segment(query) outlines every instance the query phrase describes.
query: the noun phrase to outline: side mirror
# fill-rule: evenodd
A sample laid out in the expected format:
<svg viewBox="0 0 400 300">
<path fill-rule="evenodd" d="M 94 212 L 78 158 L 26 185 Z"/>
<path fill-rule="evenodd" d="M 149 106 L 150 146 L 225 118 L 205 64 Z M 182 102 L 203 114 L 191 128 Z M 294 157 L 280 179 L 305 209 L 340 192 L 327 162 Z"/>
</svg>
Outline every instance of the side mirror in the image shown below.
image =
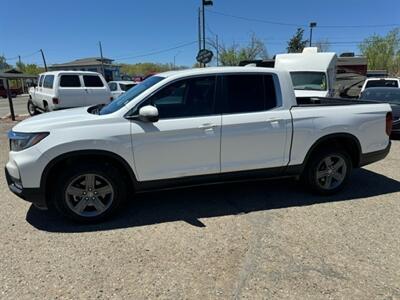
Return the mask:
<svg viewBox="0 0 400 300">
<path fill-rule="evenodd" d="M 138 119 L 144 122 L 157 122 L 159 119 L 159 113 L 157 108 L 151 105 L 147 105 L 141 108 L 140 107 Z"/>
</svg>

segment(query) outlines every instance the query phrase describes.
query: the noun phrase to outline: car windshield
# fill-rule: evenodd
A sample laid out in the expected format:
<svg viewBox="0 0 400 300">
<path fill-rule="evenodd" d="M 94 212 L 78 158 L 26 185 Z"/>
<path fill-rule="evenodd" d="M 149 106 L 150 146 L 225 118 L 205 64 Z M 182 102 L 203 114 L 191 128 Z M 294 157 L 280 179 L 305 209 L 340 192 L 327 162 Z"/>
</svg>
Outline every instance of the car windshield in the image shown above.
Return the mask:
<svg viewBox="0 0 400 300">
<path fill-rule="evenodd" d="M 366 86 L 366 88 L 379 87 L 398 87 L 398 81 L 396 80 L 390 80 L 382 79 L 380 80 L 368 80 Z"/>
<path fill-rule="evenodd" d="M 154 76 L 152 76 L 142 82 L 138 84 L 109 104 L 101 109 L 99 114 L 102 115 L 109 114 L 117 111 L 123 107 L 146 90 L 159 82 L 164 79 L 164 77 Z"/>
<path fill-rule="evenodd" d="M 135 86 L 137 84 L 122 84 L 121 82 L 120 86 L 121 90 L 126 91 L 127 91 L 131 88 Z"/>
<path fill-rule="evenodd" d="M 400 88 L 388 89 L 382 88 L 378 89 L 370 88 L 364 91 L 361 95 L 360 99 L 365 100 L 372 100 L 382 102 L 387 102 L 395 104 L 400 105 Z"/>
<path fill-rule="evenodd" d="M 293 84 L 294 89 L 297 90 L 306 90 L 325 91 L 327 90 L 327 86 L 326 77 L 325 73 L 321 72 L 290 72 Z"/>
</svg>

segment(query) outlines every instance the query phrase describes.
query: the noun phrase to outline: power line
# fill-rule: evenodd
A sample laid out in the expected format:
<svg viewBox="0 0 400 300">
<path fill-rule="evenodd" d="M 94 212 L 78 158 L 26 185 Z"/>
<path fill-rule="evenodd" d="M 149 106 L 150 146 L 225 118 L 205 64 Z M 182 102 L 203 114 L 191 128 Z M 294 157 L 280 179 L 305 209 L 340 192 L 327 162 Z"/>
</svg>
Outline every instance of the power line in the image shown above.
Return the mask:
<svg viewBox="0 0 400 300">
<path fill-rule="evenodd" d="M 250 18 L 241 16 L 233 15 L 217 11 L 207 9 L 207 11 L 213 14 L 222 15 L 222 16 L 234 18 L 249 21 L 263 23 L 271 24 L 276 25 L 286 26 L 301 27 L 306 27 L 308 26 L 304 24 L 300 24 L 288 23 L 278 22 L 260 19 Z"/>
<path fill-rule="evenodd" d="M 40 52 L 40 50 L 38 50 L 34 52 L 29 54 L 18 56 L 18 55 L 14 57 L 6 58 L 6 60 L 16 60 L 20 58 L 18 57 L 25 58 L 30 57 Z"/>
<path fill-rule="evenodd" d="M 263 19 L 251 18 L 242 16 L 234 15 L 226 13 L 213 10 L 207 10 L 208 12 L 219 15 L 243 20 L 247 21 L 263 23 L 283 26 L 302 27 L 308 27 L 308 25 L 306 24 L 299 24 L 291 23 L 277 22 Z M 400 26 L 400 24 L 396 23 L 391 23 L 393 24 L 370 24 L 348 25 L 318 25 L 318 28 L 367 28 L 388 27 L 395 27 Z"/>
<path fill-rule="evenodd" d="M 199 42 L 197 41 L 193 41 L 191 42 L 190 42 L 182 44 L 172 47 L 164 49 L 151 52 L 143 54 L 133 56 L 119 57 L 115 58 L 115 60 L 120 60 L 137 58 L 155 55 L 158 54 L 171 51 L 177 49 L 185 47 Z"/>
</svg>

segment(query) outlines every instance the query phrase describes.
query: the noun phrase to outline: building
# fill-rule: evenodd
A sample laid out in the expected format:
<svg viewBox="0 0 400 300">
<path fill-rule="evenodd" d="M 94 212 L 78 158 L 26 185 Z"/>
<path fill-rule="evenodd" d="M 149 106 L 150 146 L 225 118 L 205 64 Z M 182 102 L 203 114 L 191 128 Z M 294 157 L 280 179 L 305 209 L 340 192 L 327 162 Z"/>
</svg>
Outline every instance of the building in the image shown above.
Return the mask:
<svg viewBox="0 0 400 300">
<path fill-rule="evenodd" d="M 72 70 L 91 71 L 95 72 L 102 73 L 102 59 L 99 57 L 93 57 L 89 58 L 84 58 L 75 60 L 70 62 L 59 64 L 54 64 L 49 67 L 49 70 L 55 71 L 58 70 Z M 120 65 L 113 64 L 113 60 L 108 58 L 103 58 L 104 76 L 107 81 L 120 80 Z"/>
</svg>

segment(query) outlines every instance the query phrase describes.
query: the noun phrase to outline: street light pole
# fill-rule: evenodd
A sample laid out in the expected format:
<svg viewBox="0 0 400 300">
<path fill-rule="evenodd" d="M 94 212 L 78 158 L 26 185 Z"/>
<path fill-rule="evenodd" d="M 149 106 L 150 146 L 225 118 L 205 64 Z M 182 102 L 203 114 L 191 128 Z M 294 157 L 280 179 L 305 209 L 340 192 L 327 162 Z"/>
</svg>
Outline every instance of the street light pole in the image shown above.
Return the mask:
<svg viewBox="0 0 400 300">
<path fill-rule="evenodd" d="M 312 44 L 312 38 L 313 28 L 317 26 L 317 23 L 315 22 L 311 22 L 309 26 L 310 26 L 310 34 L 309 45 L 311 48 Z"/>
</svg>

